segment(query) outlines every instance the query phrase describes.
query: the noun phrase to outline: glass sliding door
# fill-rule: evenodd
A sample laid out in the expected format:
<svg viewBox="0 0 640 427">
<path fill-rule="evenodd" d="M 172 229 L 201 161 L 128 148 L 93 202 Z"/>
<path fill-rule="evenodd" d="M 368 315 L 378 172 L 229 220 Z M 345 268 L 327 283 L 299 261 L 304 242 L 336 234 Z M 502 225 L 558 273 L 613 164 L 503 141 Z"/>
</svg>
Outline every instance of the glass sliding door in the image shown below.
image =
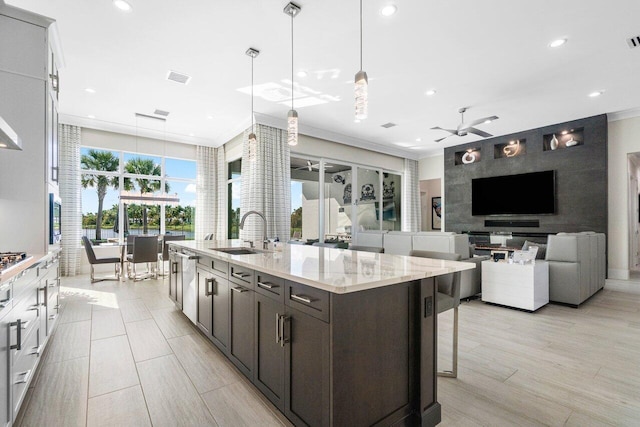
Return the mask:
<svg viewBox="0 0 640 427">
<path fill-rule="evenodd" d="M 324 237 L 325 241 L 350 241 L 354 228 L 354 203 L 357 194 L 354 190 L 356 184 L 354 183 L 352 166 L 330 161 L 324 161 L 324 219 L 323 223 Z"/>
<path fill-rule="evenodd" d="M 400 175 L 388 172 L 383 172 L 382 189 L 382 203 L 378 210 L 378 217 L 381 218 L 382 224 L 381 223 L 382 230 L 393 231 L 401 231 L 401 202 L 402 176 Z"/>
<path fill-rule="evenodd" d="M 319 206 L 320 165 L 319 161 L 307 158 L 303 158 L 291 157 L 290 163 L 291 167 L 291 233 L 290 237 L 292 240 L 303 241 L 319 239 L 319 224 L 320 204 Z"/>
</svg>

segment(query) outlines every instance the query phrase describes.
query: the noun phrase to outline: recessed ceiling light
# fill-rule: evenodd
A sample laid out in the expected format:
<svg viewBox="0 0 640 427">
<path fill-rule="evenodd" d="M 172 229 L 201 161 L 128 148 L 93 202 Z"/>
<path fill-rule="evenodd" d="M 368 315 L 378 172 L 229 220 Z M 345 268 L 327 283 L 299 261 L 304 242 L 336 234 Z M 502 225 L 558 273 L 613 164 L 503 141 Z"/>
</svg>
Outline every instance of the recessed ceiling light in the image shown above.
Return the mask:
<svg viewBox="0 0 640 427">
<path fill-rule="evenodd" d="M 92 94 L 96 93 L 95 89 L 91 88 L 87 88 L 84 90 L 88 93 L 91 93 Z"/>
<path fill-rule="evenodd" d="M 301 70 L 297 72 L 297 76 L 302 78 L 307 77 L 308 74 L 307 71 L 303 70 Z"/>
<path fill-rule="evenodd" d="M 214 117 L 212 115 L 208 115 L 206 118 L 209 120 L 212 120 Z"/>
<path fill-rule="evenodd" d="M 359 123 L 362 121 L 359 119 L 354 119 L 354 123 Z"/>
<path fill-rule="evenodd" d="M 130 11 L 132 8 L 131 4 L 124 0 L 113 0 L 114 5 L 119 9 L 123 11 Z"/>
<path fill-rule="evenodd" d="M 601 96 L 604 92 L 604 90 L 600 90 L 602 91 L 595 91 L 589 94 L 588 96 L 593 98 Z"/>
<path fill-rule="evenodd" d="M 429 96 L 433 96 L 436 92 L 436 90 L 432 89 L 425 91 L 425 95 Z"/>
<path fill-rule="evenodd" d="M 391 4 L 385 6 L 380 9 L 380 14 L 384 16 L 390 16 L 396 13 L 397 9 L 397 8 L 395 5 Z"/>
<path fill-rule="evenodd" d="M 191 137 L 195 136 L 194 133 L 189 133 L 190 138 Z"/>
<path fill-rule="evenodd" d="M 564 130 L 560 133 L 563 135 L 569 134 L 568 133 L 568 131 L 566 130 Z"/>
<path fill-rule="evenodd" d="M 420 138 L 416 138 L 416 142 L 420 142 L 423 140 Z"/>
<path fill-rule="evenodd" d="M 416 150 L 420 150 L 424 148 L 420 146 L 412 146 L 414 147 L 409 147 L 409 149 Z"/>
<path fill-rule="evenodd" d="M 556 39 L 549 43 L 549 47 L 554 48 L 560 47 L 560 46 L 564 45 L 567 41 L 566 37 L 561 39 Z"/>
<path fill-rule="evenodd" d="M 88 115 L 87 117 L 91 119 L 95 119 L 97 117 L 94 115 Z"/>
<path fill-rule="evenodd" d="M 5 148 L 8 146 L 6 144 L 2 143 L 0 143 L 0 148 Z"/>
</svg>

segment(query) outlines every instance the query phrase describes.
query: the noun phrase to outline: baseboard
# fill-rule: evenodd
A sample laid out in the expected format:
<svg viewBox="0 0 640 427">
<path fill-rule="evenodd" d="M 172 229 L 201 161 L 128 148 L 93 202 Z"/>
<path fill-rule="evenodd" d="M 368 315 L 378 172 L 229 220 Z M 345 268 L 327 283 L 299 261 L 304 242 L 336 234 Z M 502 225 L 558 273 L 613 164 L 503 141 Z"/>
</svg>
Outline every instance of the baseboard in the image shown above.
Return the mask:
<svg viewBox="0 0 640 427">
<path fill-rule="evenodd" d="M 629 270 L 627 269 L 615 269 L 609 268 L 608 271 L 607 277 L 610 279 L 624 280 L 628 280 L 629 278 Z"/>
<path fill-rule="evenodd" d="M 604 289 L 606 290 L 637 294 L 640 294 L 640 282 L 634 281 L 614 279 L 606 279 Z"/>
</svg>

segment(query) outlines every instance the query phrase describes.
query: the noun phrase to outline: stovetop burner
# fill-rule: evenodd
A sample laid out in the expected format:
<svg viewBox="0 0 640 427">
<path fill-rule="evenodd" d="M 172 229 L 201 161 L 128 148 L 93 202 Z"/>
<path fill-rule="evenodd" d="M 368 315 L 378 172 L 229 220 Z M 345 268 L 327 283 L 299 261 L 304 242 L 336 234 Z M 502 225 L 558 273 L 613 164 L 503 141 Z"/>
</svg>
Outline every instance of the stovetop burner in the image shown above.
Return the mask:
<svg viewBox="0 0 640 427">
<path fill-rule="evenodd" d="M 0 275 L 1 275 L 11 269 L 17 265 L 21 262 L 26 260 L 30 258 L 23 252 L 0 252 Z"/>
</svg>

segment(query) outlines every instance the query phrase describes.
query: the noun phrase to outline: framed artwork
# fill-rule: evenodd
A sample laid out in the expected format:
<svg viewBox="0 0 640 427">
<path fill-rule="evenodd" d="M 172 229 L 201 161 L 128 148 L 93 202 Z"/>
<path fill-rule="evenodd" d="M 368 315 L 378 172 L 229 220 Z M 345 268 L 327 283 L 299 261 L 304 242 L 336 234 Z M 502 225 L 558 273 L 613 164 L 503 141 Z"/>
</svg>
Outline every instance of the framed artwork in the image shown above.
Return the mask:
<svg viewBox="0 0 640 427">
<path fill-rule="evenodd" d="M 442 212 L 441 197 L 432 197 L 432 229 L 437 230 L 441 230 L 441 222 Z"/>
</svg>

